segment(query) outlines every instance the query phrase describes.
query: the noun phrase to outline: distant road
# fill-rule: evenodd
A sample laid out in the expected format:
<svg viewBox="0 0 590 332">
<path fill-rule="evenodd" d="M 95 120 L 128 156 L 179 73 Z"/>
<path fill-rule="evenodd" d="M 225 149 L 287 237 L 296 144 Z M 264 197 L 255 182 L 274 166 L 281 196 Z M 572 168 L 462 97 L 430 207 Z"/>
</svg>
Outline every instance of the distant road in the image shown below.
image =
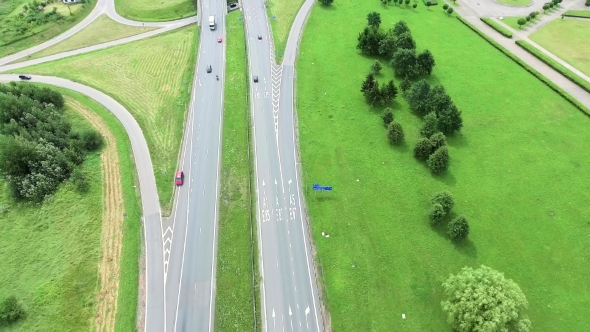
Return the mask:
<svg viewBox="0 0 590 332">
<path fill-rule="evenodd" d="M 258 235 L 260 258 L 263 323 L 263 331 L 323 331 L 323 325 L 310 241 L 304 213 L 300 179 L 297 171 L 298 159 L 296 154 L 295 127 L 296 122 L 293 107 L 293 95 L 294 61 L 296 57 L 296 45 L 313 1 L 307 1 L 300 11 L 292 27 L 283 65 L 274 65 L 274 50 L 263 0 L 243 2 L 247 36 L 250 75 L 258 77 L 259 83 L 251 83 L 251 107 L 253 126 L 257 203 Z"/>
</svg>

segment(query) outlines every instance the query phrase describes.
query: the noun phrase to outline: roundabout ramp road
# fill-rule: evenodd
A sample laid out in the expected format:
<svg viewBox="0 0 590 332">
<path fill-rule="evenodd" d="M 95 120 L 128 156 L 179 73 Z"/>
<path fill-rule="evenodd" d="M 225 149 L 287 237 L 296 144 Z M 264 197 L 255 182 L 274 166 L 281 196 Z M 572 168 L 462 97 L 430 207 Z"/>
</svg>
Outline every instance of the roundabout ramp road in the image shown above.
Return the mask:
<svg viewBox="0 0 590 332">
<path fill-rule="evenodd" d="M 130 113 L 120 104 L 109 96 L 95 89 L 63 78 L 43 76 L 33 76 L 31 82 L 43 83 L 69 89 L 83 94 L 93 99 L 115 115 L 122 124 L 127 132 L 131 143 L 138 177 L 140 184 L 140 190 L 142 202 L 143 221 L 145 230 L 146 254 L 146 270 L 148 271 L 146 281 L 146 314 L 147 318 L 146 323 L 154 327 L 153 331 L 164 331 L 164 294 L 163 287 L 164 283 L 162 241 L 162 228 L 160 220 L 160 207 L 154 174 L 148 146 L 140 126 Z M 19 81 L 18 75 L 0 75 L 0 82 Z"/>
</svg>

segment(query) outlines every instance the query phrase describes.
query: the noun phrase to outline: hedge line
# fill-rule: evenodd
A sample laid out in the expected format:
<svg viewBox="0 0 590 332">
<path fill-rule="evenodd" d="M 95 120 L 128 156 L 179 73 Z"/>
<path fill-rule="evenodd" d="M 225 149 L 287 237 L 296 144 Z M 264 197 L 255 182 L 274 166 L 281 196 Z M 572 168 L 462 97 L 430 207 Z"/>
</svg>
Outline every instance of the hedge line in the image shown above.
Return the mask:
<svg viewBox="0 0 590 332">
<path fill-rule="evenodd" d="M 589 18 L 590 18 L 590 11 L 582 10 L 567 10 L 563 15 L 563 16 L 570 17 Z"/>
<path fill-rule="evenodd" d="M 481 21 L 482 21 L 491 27 L 504 36 L 508 38 L 512 38 L 513 36 L 512 32 L 511 32 L 501 25 L 496 22 L 490 18 L 483 18 L 482 16 Z"/>
<path fill-rule="evenodd" d="M 588 92 L 590 92 L 590 83 L 574 73 L 551 58 L 540 51 L 529 43 L 523 40 L 517 40 L 516 44 L 527 51 L 534 56 L 551 67 L 558 72 Z"/>
<path fill-rule="evenodd" d="M 526 63 L 489 37 L 470 23 L 461 17 L 460 16 L 456 16 L 462 23 L 471 29 L 493 46 L 514 61 L 523 68 L 536 77 L 542 82 L 552 89 L 581 111 L 585 115 L 590 117 L 590 110 L 584 105 L 570 95 L 565 91 Z"/>
</svg>

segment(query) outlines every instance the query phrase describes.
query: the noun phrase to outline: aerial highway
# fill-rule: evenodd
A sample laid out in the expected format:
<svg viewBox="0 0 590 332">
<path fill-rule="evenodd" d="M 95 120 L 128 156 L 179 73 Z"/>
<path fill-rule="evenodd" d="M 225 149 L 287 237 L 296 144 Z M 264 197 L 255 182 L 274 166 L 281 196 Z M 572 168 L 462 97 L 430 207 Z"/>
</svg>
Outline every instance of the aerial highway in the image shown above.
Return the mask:
<svg viewBox="0 0 590 332">
<path fill-rule="evenodd" d="M 313 1 L 308 1 L 298 16 L 303 18 L 295 21 L 300 23 L 292 28 L 289 40 L 296 38 L 295 47 L 289 48 L 291 62 L 281 65 L 275 65 L 274 52 L 264 0 L 243 1 L 251 83 L 251 108 L 253 123 L 258 231 L 260 259 L 263 331 L 324 331 L 310 240 L 303 208 L 303 200 L 297 166 L 295 127 L 295 115 L 293 107 L 293 67 L 299 35 Z M 254 82 L 255 75 L 259 82 Z"/>
<path fill-rule="evenodd" d="M 183 171 L 185 176 L 183 185 L 178 187 L 172 216 L 163 220 L 163 236 L 165 295 L 165 331 L 213 331 L 214 312 L 219 183 L 224 86 L 225 50 L 225 1 L 205 0 L 201 4 L 201 35 L 195 76 L 179 169 Z M 214 16 L 216 23 L 215 31 L 209 28 L 209 16 Z M 160 329 L 152 328 L 146 323 L 147 331 L 163 331 Z M 210 65 L 211 73 L 206 70 Z"/>
</svg>

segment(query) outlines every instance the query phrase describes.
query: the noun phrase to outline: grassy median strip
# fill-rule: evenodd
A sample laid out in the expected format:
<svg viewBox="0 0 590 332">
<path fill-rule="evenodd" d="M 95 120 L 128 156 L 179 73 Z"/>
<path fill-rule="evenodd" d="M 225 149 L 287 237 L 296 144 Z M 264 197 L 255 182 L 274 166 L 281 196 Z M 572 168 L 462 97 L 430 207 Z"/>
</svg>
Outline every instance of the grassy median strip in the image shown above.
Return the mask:
<svg viewBox="0 0 590 332">
<path fill-rule="evenodd" d="M 589 18 L 590 18 L 590 11 L 586 10 L 567 10 L 563 15 L 563 16 L 570 17 Z"/>
<path fill-rule="evenodd" d="M 504 36 L 508 38 L 512 38 L 513 36 L 512 32 L 511 32 L 501 25 L 496 22 L 492 19 L 490 18 L 486 18 L 482 17 L 481 20 L 482 21 L 491 27 Z"/>
<path fill-rule="evenodd" d="M 536 70 L 527 64 L 518 57 L 512 53 L 467 21 L 458 15 L 457 17 L 460 21 L 497 49 L 511 59 L 538 79 L 560 95 L 586 115 L 590 117 L 590 109 L 589 109 L 568 93 Z"/>
<path fill-rule="evenodd" d="M 118 14 L 126 18 L 139 21 L 168 21 L 175 20 L 196 15 L 196 0 L 169 0 L 165 1 L 157 0 L 115 0 L 115 3 Z"/>
<path fill-rule="evenodd" d="M 289 33 L 294 20 L 299 10 L 305 1 L 306 0 L 268 0 L 266 5 L 269 18 L 271 25 L 273 37 L 276 62 L 280 64 L 285 49 Z"/>
<path fill-rule="evenodd" d="M 66 89 L 51 87 L 65 95 L 85 105 L 96 114 L 100 116 L 111 132 L 115 136 L 117 148 L 119 155 L 119 164 L 124 203 L 123 230 L 123 242 L 121 253 L 118 300 L 115 327 L 115 331 L 134 331 L 136 327 L 136 318 L 138 298 L 139 266 L 139 258 L 142 234 L 141 219 L 141 204 L 133 154 L 128 136 L 123 126 L 115 116 L 93 100 L 79 93 Z"/>
<path fill-rule="evenodd" d="M 250 124 L 248 92 L 247 59 L 243 21 L 239 21 L 240 12 L 232 12 L 227 17 L 226 73 L 222 151 L 220 209 L 217 272 L 215 331 L 253 331 L 255 327 L 255 303 L 254 298 L 256 291 L 253 287 L 253 253 L 252 228 L 253 218 L 251 206 L 251 178 L 249 152 L 249 128 Z"/>
<path fill-rule="evenodd" d="M 560 64 L 556 61 L 549 57 L 526 41 L 522 40 L 517 40 L 516 44 L 530 53 L 536 57 L 540 60 L 545 63 L 564 76 L 588 92 L 590 92 L 590 82 L 583 79 L 570 70 Z"/>
</svg>

